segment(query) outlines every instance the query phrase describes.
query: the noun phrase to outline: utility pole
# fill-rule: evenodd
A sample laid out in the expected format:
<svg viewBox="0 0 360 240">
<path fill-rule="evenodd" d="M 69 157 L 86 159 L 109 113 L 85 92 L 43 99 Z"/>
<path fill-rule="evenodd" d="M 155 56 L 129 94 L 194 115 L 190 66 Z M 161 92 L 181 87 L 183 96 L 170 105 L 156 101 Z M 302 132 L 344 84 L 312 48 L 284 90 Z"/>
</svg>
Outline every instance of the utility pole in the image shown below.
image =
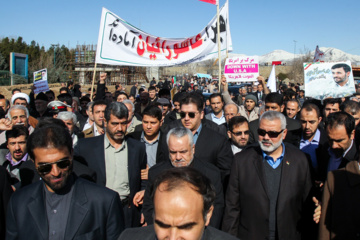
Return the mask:
<svg viewBox="0 0 360 240">
<path fill-rule="evenodd" d="M 56 59 L 56 47 L 59 48 L 59 44 L 51 44 L 51 47 L 54 47 L 54 67 L 55 69 Z"/>
</svg>

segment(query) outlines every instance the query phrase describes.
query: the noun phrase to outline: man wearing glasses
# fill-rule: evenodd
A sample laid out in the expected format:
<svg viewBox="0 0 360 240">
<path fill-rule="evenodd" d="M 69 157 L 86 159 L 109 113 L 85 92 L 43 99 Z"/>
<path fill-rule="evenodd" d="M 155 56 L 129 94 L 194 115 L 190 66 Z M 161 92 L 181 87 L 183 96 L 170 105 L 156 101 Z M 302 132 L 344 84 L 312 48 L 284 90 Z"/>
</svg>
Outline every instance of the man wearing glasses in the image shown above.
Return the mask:
<svg viewBox="0 0 360 240">
<path fill-rule="evenodd" d="M 180 112 L 181 122 L 174 121 L 174 124 L 169 124 L 164 132 L 167 133 L 171 129 L 175 127 L 180 127 L 182 126 L 188 129 L 192 132 L 195 146 L 195 158 L 212 163 L 220 169 L 223 180 L 230 173 L 230 169 L 233 157 L 228 139 L 226 135 L 220 133 L 221 131 L 218 124 L 204 118 L 203 101 L 199 95 L 195 93 L 192 93 L 180 100 Z M 170 155 L 165 141 L 162 141 L 162 149 L 164 152 L 164 157 L 163 161 L 167 161 L 166 157 Z"/>
<path fill-rule="evenodd" d="M 234 155 L 239 152 L 240 152 L 247 146 L 249 139 L 249 127 L 248 122 L 245 117 L 241 116 L 235 116 L 230 119 L 228 123 L 228 129 L 229 127 L 228 133 L 229 139 L 231 143 L 231 148 Z"/>
<path fill-rule="evenodd" d="M 9 203 L 7 214 L 6 239 L 72 239 L 81 238 L 104 239 L 116 239 L 124 228 L 123 213 L 119 196 L 116 192 L 99 186 L 77 177 L 72 172 L 73 163 L 72 156 L 73 152 L 72 145 L 72 139 L 67 129 L 54 124 L 50 124 L 35 130 L 28 140 L 27 145 L 28 152 L 35 165 L 36 170 L 43 180 L 15 192 Z"/>
<path fill-rule="evenodd" d="M 297 148 L 289 144 L 284 144 L 283 140 L 286 136 L 287 132 L 286 125 L 286 118 L 282 113 L 274 111 L 267 111 L 261 116 L 258 130 L 259 140 L 259 146 L 252 146 L 242 151 L 236 155 L 231 170 L 229 184 L 226 195 L 225 211 L 223 221 L 223 230 L 242 239 L 267 239 L 271 240 L 278 239 L 300 239 L 302 234 L 298 231 L 301 227 L 300 223 L 301 217 L 304 211 L 303 206 L 305 202 L 309 200 L 308 196 L 312 186 L 308 161 L 305 155 Z M 312 220 L 310 215 L 308 221 Z"/>
</svg>

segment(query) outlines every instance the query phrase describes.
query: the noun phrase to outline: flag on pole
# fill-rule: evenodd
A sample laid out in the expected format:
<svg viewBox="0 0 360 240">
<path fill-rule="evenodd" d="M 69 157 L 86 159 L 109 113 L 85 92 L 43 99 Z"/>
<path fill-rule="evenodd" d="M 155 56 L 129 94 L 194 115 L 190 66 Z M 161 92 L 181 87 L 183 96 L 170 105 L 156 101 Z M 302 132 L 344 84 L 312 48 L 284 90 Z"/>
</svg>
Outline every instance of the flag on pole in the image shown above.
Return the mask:
<svg viewBox="0 0 360 240">
<path fill-rule="evenodd" d="M 218 0 L 199 0 L 201 1 L 216 5 L 218 4 Z"/>
<path fill-rule="evenodd" d="M 275 70 L 275 66 L 274 64 L 272 70 L 268 79 L 267 86 L 271 92 L 276 92 L 276 77 Z"/>
<path fill-rule="evenodd" d="M 313 62 L 324 62 L 324 52 L 320 51 L 319 47 L 318 46 L 317 44 L 314 56 L 314 58 Z"/>
</svg>

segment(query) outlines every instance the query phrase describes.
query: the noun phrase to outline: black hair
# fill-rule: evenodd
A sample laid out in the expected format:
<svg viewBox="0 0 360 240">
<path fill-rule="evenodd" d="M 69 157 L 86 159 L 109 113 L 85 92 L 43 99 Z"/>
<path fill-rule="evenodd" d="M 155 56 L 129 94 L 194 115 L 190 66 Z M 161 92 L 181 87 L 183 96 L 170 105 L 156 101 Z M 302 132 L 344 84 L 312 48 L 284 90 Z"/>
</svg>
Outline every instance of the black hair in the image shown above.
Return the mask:
<svg viewBox="0 0 360 240">
<path fill-rule="evenodd" d="M 355 128 L 355 119 L 349 114 L 345 112 L 335 112 L 328 115 L 326 123 L 326 129 L 331 129 L 335 128 L 339 126 L 344 126 L 346 130 L 348 136 L 350 137 L 352 132 Z"/>
<path fill-rule="evenodd" d="M 331 69 L 343 68 L 345 72 L 346 73 L 351 71 L 351 69 L 349 65 L 342 63 L 338 63 L 340 64 L 336 64 L 331 67 Z"/>
<path fill-rule="evenodd" d="M 66 91 L 66 93 L 69 93 L 69 89 L 66 87 L 62 87 L 59 89 L 59 93 L 63 91 Z"/>
<path fill-rule="evenodd" d="M 12 91 L 12 93 L 13 95 L 15 91 L 17 91 L 21 92 L 22 91 L 18 88 L 14 88 Z"/>
<path fill-rule="evenodd" d="M 37 127 L 33 133 L 29 137 L 27 143 L 27 151 L 31 159 L 35 160 L 34 149 L 39 148 L 49 148 L 49 147 L 58 149 L 67 148 L 70 154 L 72 151 L 72 146 L 73 144 L 71 135 L 67 129 L 56 124 L 46 124 L 39 127 Z"/>
<path fill-rule="evenodd" d="M 351 115 L 355 115 L 360 112 L 360 103 L 350 100 L 347 100 L 349 101 L 346 101 L 340 105 L 340 109 L 341 111 L 349 113 Z"/>
<path fill-rule="evenodd" d="M 94 103 L 92 105 L 92 112 L 94 112 L 94 107 L 98 105 L 103 105 L 107 106 L 107 103 L 103 100 L 96 100 L 98 101 L 94 101 Z"/>
<path fill-rule="evenodd" d="M 72 104 L 72 96 L 68 93 L 64 93 L 62 94 L 61 94 L 57 96 L 58 100 L 62 102 L 66 102 L 67 105 L 71 106 Z"/>
<path fill-rule="evenodd" d="M 203 200 L 203 214 L 204 220 L 212 205 L 213 206 L 216 194 L 214 186 L 211 183 L 209 179 L 196 169 L 188 167 L 180 167 L 167 170 L 158 175 L 154 182 L 150 188 L 150 195 L 153 202 L 156 190 L 168 192 L 184 187 L 184 185 L 189 184 L 191 188 L 202 196 Z M 164 188 L 159 189 L 160 184 L 165 184 Z"/>
<path fill-rule="evenodd" d="M 324 100 L 324 106 L 325 108 L 327 104 L 332 104 L 332 105 L 337 103 L 337 105 L 338 103 L 340 108 L 341 102 L 342 104 L 341 98 L 328 98 Z"/>
<path fill-rule="evenodd" d="M 162 112 L 160 108 L 154 105 L 150 105 L 148 106 L 144 109 L 142 113 L 142 115 L 143 119 L 145 115 L 156 118 L 160 121 L 162 120 Z"/>
<path fill-rule="evenodd" d="M 248 122 L 246 118 L 242 116 L 235 116 L 231 118 L 228 123 L 228 127 L 231 132 L 232 132 L 235 127 L 239 125 L 241 125 L 245 123 L 248 125 Z"/>
<path fill-rule="evenodd" d="M 55 97 L 55 93 L 51 90 L 49 90 L 44 93 L 47 94 L 49 93 Z"/>
<path fill-rule="evenodd" d="M 119 91 L 116 91 L 114 96 L 115 100 L 116 100 L 119 95 L 125 95 L 128 100 L 129 98 L 128 94 L 124 93 L 126 92 Z"/>
<path fill-rule="evenodd" d="M 120 119 L 124 118 L 128 119 L 128 110 L 125 104 L 121 102 L 112 102 L 107 106 L 105 111 L 105 115 L 104 115 L 107 122 L 110 120 L 110 115 L 112 115 Z"/>
<path fill-rule="evenodd" d="M 224 101 L 223 97 L 221 93 L 215 93 L 211 94 L 209 98 L 211 103 L 211 99 L 218 97 L 220 97 L 222 102 L 224 102 Z"/>
<path fill-rule="evenodd" d="M 268 94 L 267 95 L 265 99 L 265 103 L 275 103 L 279 105 L 281 107 L 283 104 L 283 97 L 282 95 L 278 93 L 273 92 Z"/>
<path fill-rule="evenodd" d="M 316 113 L 318 118 L 321 117 L 321 113 L 319 107 L 315 104 L 310 102 L 306 102 L 302 105 L 304 106 L 301 108 L 300 114 L 303 111 L 311 112 L 311 111 L 315 110 Z"/>
<path fill-rule="evenodd" d="M 25 136 L 26 141 L 27 140 L 29 136 L 29 132 L 27 128 L 25 126 L 21 125 L 14 125 L 11 130 L 7 130 L 5 133 L 7 142 L 9 138 L 16 138 L 20 136 Z"/>
<path fill-rule="evenodd" d="M 148 89 L 148 92 L 151 92 L 149 91 L 155 90 L 156 92 L 156 88 L 154 86 L 150 86 Z"/>
<path fill-rule="evenodd" d="M 171 97 L 170 90 L 168 89 L 161 89 L 160 91 L 159 89 L 158 96 L 160 98 L 165 98 L 165 97 L 170 100 L 170 95 Z"/>
<path fill-rule="evenodd" d="M 187 93 L 183 99 L 182 98 L 180 102 L 180 106 L 185 105 L 191 104 L 195 104 L 197 106 L 197 110 L 200 112 L 203 111 L 203 107 L 204 103 L 203 100 L 199 94 L 195 93 Z"/>
<path fill-rule="evenodd" d="M 87 102 L 91 102 L 90 98 L 86 96 L 84 96 L 80 98 L 80 102 L 86 101 Z"/>
</svg>

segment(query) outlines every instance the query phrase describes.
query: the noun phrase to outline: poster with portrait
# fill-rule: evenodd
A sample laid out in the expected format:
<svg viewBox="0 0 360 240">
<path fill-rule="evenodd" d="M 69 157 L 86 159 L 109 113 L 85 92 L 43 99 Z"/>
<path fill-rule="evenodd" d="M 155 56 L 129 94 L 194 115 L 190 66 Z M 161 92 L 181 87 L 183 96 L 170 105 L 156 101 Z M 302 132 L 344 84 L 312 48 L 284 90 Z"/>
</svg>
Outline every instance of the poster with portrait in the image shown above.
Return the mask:
<svg viewBox="0 0 360 240">
<path fill-rule="evenodd" d="M 350 60 L 345 62 L 328 62 L 322 63 L 318 62 L 310 63 L 304 63 L 304 72 L 305 94 L 306 97 L 310 97 L 321 100 L 329 97 L 336 98 L 348 97 L 355 93 L 355 88 L 354 79 L 353 75 Z"/>
<path fill-rule="evenodd" d="M 34 93 L 37 94 L 41 92 L 44 92 L 49 91 L 48 81 L 47 76 L 47 68 L 46 68 L 38 71 L 36 71 L 33 73 L 34 83 L 35 88 Z"/>
</svg>

